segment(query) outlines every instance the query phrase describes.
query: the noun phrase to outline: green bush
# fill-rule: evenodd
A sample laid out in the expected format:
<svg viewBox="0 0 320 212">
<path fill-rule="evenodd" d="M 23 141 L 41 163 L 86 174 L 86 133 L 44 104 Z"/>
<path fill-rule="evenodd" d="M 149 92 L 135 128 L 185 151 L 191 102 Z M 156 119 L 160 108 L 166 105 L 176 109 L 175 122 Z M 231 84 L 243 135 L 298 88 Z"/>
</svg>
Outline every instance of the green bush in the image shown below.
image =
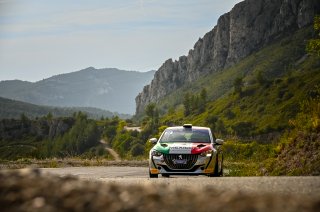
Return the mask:
<svg viewBox="0 0 320 212">
<path fill-rule="evenodd" d="M 145 147 L 141 144 L 138 143 L 138 144 L 133 145 L 130 151 L 131 155 L 134 157 L 139 156 L 144 154 Z"/>
</svg>

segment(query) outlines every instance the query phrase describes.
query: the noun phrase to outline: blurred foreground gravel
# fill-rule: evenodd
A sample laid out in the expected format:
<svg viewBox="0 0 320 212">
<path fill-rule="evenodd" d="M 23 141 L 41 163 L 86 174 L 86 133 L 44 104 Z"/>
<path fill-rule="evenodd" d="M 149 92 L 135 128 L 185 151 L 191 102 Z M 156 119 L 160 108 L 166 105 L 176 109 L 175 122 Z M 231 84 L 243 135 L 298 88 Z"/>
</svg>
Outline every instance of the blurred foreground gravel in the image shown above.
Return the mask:
<svg viewBox="0 0 320 212">
<path fill-rule="evenodd" d="M 147 185 L 130 184 L 126 185 L 115 182 L 110 182 L 88 181 L 69 176 L 61 177 L 47 173 L 43 173 L 37 169 L 21 169 L 23 170 L 0 171 L 0 211 L 269 211 L 320 211 L 320 202 L 319 193 L 314 196 L 302 195 L 278 194 L 248 193 L 242 192 L 214 190 L 211 186 L 206 190 L 186 189 L 175 187 L 171 187 L 167 184 L 145 184 Z"/>
</svg>

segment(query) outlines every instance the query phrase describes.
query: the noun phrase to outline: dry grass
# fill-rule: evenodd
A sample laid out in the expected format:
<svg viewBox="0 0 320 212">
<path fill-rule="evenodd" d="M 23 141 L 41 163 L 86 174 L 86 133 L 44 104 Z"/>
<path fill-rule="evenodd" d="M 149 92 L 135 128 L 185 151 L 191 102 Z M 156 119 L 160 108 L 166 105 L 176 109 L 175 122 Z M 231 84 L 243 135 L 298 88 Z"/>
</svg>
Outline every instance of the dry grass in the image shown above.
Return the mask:
<svg viewBox="0 0 320 212">
<path fill-rule="evenodd" d="M 5 160 L 0 161 L 0 169 L 9 169 L 32 168 L 55 168 L 70 167 L 93 166 L 126 166 L 135 167 L 148 166 L 148 161 L 146 160 L 129 160 L 131 161 L 126 160 L 118 161 L 102 159 L 89 159 L 71 158 L 57 159 L 59 158 L 55 158 L 51 159 L 45 159 L 41 160 L 35 159 L 21 159 L 13 161 Z"/>
</svg>

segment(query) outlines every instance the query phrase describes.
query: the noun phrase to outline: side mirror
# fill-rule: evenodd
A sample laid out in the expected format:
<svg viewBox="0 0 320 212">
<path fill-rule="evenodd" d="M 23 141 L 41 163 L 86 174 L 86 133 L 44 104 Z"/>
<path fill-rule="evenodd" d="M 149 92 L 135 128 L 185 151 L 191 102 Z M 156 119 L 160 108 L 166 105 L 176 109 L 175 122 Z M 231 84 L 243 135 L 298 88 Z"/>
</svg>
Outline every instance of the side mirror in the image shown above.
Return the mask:
<svg viewBox="0 0 320 212">
<path fill-rule="evenodd" d="M 220 139 L 216 139 L 215 142 L 215 144 L 222 145 L 224 142 L 224 140 Z"/>
<path fill-rule="evenodd" d="M 152 138 L 148 141 L 152 143 L 152 144 L 156 144 L 158 140 L 156 139 L 158 138 Z"/>
</svg>

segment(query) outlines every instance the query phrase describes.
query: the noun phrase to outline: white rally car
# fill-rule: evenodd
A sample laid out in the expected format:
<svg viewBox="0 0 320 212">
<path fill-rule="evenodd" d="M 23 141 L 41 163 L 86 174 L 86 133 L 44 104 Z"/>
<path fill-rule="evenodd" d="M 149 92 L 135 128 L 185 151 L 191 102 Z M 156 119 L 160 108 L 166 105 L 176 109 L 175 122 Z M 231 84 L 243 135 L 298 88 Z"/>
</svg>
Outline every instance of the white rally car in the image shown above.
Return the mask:
<svg viewBox="0 0 320 212">
<path fill-rule="evenodd" d="M 153 138 L 149 141 L 156 145 L 150 150 L 149 161 L 149 174 L 150 178 L 157 178 L 159 173 L 164 177 L 168 177 L 171 175 L 196 175 L 219 176 L 223 176 L 223 156 L 221 148 L 220 148 L 223 143 L 223 140 L 215 138 L 210 129 L 211 128 L 193 126 L 189 124 L 184 124 L 186 125 L 175 127 L 169 127 L 164 131 L 159 139 Z"/>
</svg>

